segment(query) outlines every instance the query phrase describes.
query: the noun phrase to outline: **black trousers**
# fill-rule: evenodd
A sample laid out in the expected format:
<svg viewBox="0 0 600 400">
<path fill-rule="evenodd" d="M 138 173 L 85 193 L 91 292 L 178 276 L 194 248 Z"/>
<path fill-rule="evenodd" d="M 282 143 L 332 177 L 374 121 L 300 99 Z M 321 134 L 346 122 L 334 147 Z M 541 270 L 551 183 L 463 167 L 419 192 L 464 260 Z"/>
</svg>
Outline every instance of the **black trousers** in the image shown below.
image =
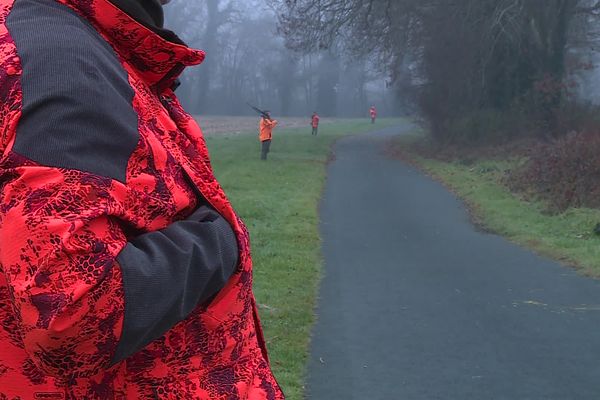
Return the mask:
<svg viewBox="0 0 600 400">
<path fill-rule="evenodd" d="M 264 140 L 266 141 L 262 141 L 261 145 L 262 145 L 261 155 L 261 159 L 264 160 L 268 159 L 267 158 L 267 156 L 270 150 L 271 140 Z"/>
<path fill-rule="evenodd" d="M 318 127 L 313 127 L 312 131 L 312 135 L 317 135 L 318 133 Z"/>
</svg>

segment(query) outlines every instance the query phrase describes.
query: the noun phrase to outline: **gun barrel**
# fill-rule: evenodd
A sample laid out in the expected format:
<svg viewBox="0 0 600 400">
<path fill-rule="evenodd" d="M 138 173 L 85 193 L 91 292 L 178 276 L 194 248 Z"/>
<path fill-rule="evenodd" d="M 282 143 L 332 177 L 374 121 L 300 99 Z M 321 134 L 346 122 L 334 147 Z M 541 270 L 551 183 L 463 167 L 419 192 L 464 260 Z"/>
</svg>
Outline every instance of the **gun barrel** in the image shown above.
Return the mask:
<svg viewBox="0 0 600 400">
<path fill-rule="evenodd" d="M 271 120 L 271 119 L 266 112 L 251 104 L 247 102 L 246 104 L 256 111 L 258 113 L 263 117 L 269 120 Z"/>
</svg>

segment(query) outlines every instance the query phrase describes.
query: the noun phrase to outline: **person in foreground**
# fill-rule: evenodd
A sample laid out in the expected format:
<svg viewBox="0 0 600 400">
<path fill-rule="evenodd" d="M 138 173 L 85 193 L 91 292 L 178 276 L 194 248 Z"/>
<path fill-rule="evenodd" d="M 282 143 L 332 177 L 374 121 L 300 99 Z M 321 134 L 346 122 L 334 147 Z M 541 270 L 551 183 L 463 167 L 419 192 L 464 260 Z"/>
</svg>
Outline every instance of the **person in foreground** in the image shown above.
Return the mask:
<svg viewBox="0 0 600 400">
<path fill-rule="evenodd" d="M 269 111 L 265 111 L 265 112 L 261 117 L 259 128 L 259 139 L 261 143 L 261 160 L 267 160 L 268 154 L 270 151 L 271 141 L 272 143 L 273 129 L 278 125 L 278 121 L 272 119 Z"/>
<path fill-rule="evenodd" d="M 188 48 L 175 34 L 162 28 L 163 12 L 160 0 L 0 0 L 0 399 L 196 399 L 207 400 L 244 399 L 281 399 L 285 398 L 271 371 L 252 290 L 252 264 L 247 230 L 231 206 L 213 174 L 201 129 L 184 111 L 172 91 L 183 68 L 203 62 L 204 52 Z"/>
</svg>

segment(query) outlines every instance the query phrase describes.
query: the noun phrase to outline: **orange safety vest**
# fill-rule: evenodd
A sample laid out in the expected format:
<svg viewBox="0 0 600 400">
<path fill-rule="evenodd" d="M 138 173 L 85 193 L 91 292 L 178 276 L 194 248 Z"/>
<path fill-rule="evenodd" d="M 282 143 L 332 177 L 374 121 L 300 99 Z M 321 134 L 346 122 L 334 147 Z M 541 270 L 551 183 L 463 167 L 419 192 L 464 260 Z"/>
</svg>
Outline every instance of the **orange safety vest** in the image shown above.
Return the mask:
<svg viewBox="0 0 600 400">
<path fill-rule="evenodd" d="M 320 118 L 319 116 L 315 114 L 312 118 L 312 127 L 314 128 L 318 128 L 319 124 Z"/>
<path fill-rule="evenodd" d="M 279 121 L 273 120 L 269 120 L 265 118 L 262 118 L 260 122 L 260 133 L 259 137 L 261 142 L 269 140 L 273 139 L 272 138 L 272 133 L 273 129 L 277 126 L 278 122 Z"/>
</svg>

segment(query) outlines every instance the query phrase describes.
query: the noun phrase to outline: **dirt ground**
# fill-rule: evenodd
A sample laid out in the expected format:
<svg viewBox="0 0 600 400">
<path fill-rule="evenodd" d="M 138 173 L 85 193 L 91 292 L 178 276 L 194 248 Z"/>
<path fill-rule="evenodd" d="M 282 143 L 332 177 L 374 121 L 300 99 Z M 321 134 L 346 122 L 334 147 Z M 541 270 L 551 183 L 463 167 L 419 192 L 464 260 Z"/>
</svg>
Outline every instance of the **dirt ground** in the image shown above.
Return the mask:
<svg viewBox="0 0 600 400">
<path fill-rule="evenodd" d="M 236 134 L 252 132 L 258 132 L 259 117 L 215 116 L 196 116 L 196 119 L 199 123 L 205 135 L 232 134 Z M 291 128 L 304 127 L 310 132 L 310 118 L 279 118 L 275 117 L 279 122 L 279 128 Z M 321 123 L 328 123 L 335 122 L 334 119 L 321 118 Z"/>
</svg>

